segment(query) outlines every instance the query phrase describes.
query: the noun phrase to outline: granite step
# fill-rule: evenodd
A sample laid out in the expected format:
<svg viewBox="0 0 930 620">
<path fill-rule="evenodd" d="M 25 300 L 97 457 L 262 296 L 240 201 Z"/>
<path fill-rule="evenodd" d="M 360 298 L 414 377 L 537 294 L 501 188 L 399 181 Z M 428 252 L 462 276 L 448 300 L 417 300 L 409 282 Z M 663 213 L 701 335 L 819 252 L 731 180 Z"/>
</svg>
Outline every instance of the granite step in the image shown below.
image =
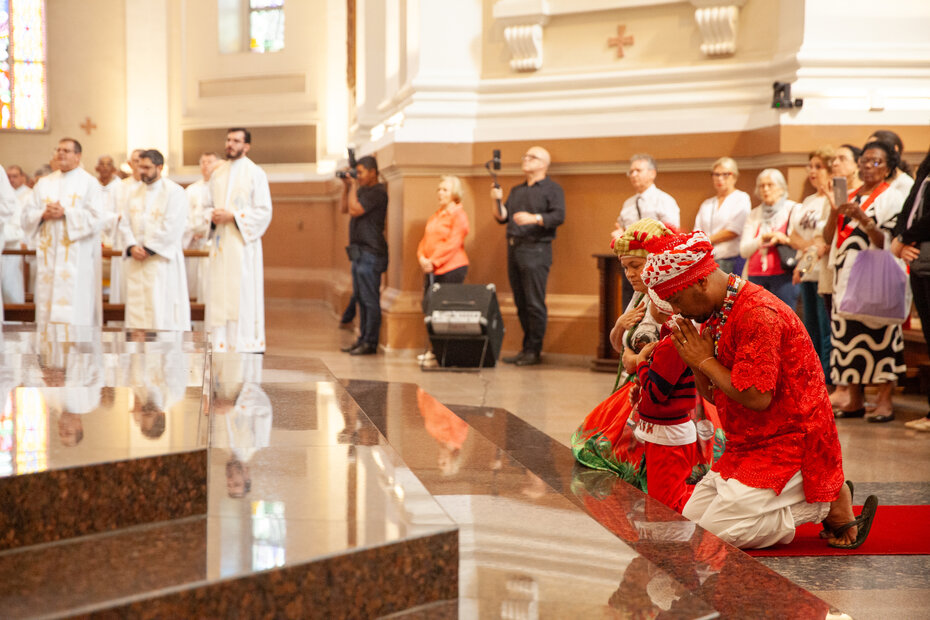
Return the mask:
<svg viewBox="0 0 930 620">
<path fill-rule="evenodd" d="M 180 407 L 188 426 L 169 416 L 165 435 L 188 428 L 188 440 L 207 440 L 201 450 L 76 464 L 13 477 L 24 480 L 40 475 L 84 481 L 85 496 L 106 496 L 106 487 L 123 488 L 125 497 L 148 492 L 150 503 L 171 504 L 174 480 L 164 467 L 140 481 L 122 471 L 130 467 L 142 468 L 153 459 L 196 454 L 201 465 L 200 494 L 199 515 L 171 518 L 148 508 L 149 521 L 100 530 L 69 531 L 69 538 L 0 551 L 0 603 L 6 616 L 51 618 L 66 617 L 375 617 L 454 600 L 458 591 L 458 532 L 456 526 L 326 368 L 314 360 L 285 360 L 274 374 L 278 381 L 262 379 L 262 355 L 216 354 L 207 370 L 206 417 L 197 398 L 203 390 L 191 385 L 191 408 Z M 120 363 L 172 363 L 144 348 L 118 358 Z M 40 511 L 26 512 L 21 520 L 40 528 Z M 89 441 L 99 422 L 86 418 L 84 443 Z M 146 485 L 150 477 L 164 485 L 154 490 Z M 23 489 L 6 485 L 12 499 Z M 40 488 L 38 505 L 50 491 Z M 84 515 L 87 522 L 99 517 L 93 512 Z M 98 513 L 113 510 L 101 504 Z"/>
</svg>

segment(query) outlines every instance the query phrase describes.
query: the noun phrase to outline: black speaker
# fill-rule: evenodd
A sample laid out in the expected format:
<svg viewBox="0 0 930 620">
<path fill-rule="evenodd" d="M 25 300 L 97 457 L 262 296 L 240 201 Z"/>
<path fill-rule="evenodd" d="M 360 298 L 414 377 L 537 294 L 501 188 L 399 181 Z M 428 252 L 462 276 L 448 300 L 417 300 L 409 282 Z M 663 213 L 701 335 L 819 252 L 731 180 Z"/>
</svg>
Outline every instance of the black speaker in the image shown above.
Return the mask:
<svg viewBox="0 0 930 620">
<path fill-rule="evenodd" d="M 504 332 L 504 328 L 494 285 L 436 283 L 432 285 L 427 303 L 425 319 L 433 351 L 440 367 L 494 367 L 500 353 Z"/>
</svg>

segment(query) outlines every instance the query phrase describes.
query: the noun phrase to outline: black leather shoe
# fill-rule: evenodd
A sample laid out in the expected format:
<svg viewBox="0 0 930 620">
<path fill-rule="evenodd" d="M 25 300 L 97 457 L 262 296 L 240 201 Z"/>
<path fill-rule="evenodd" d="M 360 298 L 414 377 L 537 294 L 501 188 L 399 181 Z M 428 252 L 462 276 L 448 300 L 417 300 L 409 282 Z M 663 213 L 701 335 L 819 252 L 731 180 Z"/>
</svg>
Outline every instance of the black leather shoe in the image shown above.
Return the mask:
<svg viewBox="0 0 930 620">
<path fill-rule="evenodd" d="M 535 352 L 526 352 L 520 359 L 515 362 L 515 365 L 520 367 L 525 366 L 537 365 L 541 363 L 541 358 L 539 353 Z"/>
<path fill-rule="evenodd" d="M 854 410 L 848 411 L 838 408 L 833 411 L 835 419 L 861 418 L 865 416 L 866 412 L 864 406 Z"/>
<path fill-rule="evenodd" d="M 377 354 L 378 350 L 377 345 L 368 343 L 361 343 L 349 352 L 352 356 L 366 355 L 370 355 Z"/>
<path fill-rule="evenodd" d="M 357 341 L 349 345 L 340 349 L 341 352 L 349 353 L 356 348 L 361 344 L 363 344 Z"/>
<path fill-rule="evenodd" d="M 526 352 L 522 351 L 518 353 L 518 354 L 501 358 L 502 362 L 510 364 L 514 364 L 518 362 L 526 355 Z"/>
</svg>

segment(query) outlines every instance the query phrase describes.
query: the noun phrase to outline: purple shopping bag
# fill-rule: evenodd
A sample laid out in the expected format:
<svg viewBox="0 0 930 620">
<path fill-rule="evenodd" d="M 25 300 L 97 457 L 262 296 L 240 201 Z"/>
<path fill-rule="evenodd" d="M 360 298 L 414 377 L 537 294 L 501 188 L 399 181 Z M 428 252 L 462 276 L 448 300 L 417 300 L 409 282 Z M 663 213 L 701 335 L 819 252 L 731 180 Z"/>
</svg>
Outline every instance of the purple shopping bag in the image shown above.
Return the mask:
<svg viewBox="0 0 930 620">
<path fill-rule="evenodd" d="M 887 325 L 902 324 L 910 313 L 911 295 L 906 272 L 898 261 L 889 251 L 882 249 L 869 249 L 858 252 L 846 278 L 840 277 L 840 283 L 845 285 L 845 289 L 841 293 L 837 307 L 839 315 L 845 318 Z"/>
</svg>

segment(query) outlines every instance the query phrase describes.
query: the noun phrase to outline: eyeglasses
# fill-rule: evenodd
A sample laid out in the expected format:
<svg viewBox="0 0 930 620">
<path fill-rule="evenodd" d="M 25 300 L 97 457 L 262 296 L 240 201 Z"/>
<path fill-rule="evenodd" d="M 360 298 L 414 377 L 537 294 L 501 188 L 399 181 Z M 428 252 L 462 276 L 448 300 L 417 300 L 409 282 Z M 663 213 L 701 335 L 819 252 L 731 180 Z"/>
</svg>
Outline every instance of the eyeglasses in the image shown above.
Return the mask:
<svg viewBox="0 0 930 620">
<path fill-rule="evenodd" d="M 859 162 L 861 166 L 868 167 L 872 167 L 877 168 L 886 165 L 885 160 L 881 159 L 864 158 L 860 158 Z"/>
<path fill-rule="evenodd" d="M 649 168 L 645 168 L 643 169 L 631 169 L 631 170 L 627 172 L 627 176 L 630 177 L 648 173 Z"/>
<path fill-rule="evenodd" d="M 535 155 L 527 153 L 522 156 L 522 160 L 524 161 L 535 160 L 541 160 L 543 159 Z"/>
<path fill-rule="evenodd" d="M 712 173 L 711 174 L 712 178 L 727 178 L 733 175 L 733 173 L 731 172 L 714 172 Z"/>
</svg>

